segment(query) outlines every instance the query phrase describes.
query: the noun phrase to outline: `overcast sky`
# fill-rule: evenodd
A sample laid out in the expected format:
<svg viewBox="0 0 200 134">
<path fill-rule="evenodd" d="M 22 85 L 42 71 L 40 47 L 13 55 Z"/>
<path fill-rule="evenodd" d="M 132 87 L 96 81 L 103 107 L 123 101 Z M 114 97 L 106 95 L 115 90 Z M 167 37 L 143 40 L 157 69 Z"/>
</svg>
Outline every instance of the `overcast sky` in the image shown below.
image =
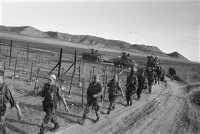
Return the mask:
<svg viewBox="0 0 200 134">
<path fill-rule="evenodd" d="M 158 46 L 163 51 L 168 53 L 170 52 L 177 51 L 193 61 L 200 61 L 199 33 L 200 28 L 198 19 L 200 10 L 198 9 L 199 7 L 198 0 L 42 0 L 24 0 L 1 0 L 0 20 L 0 24 L 10 26 L 29 25 L 44 31 L 50 31 L 48 30 L 64 32 L 72 34 L 79 34 L 100 36 L 109 39 L 113 39 L 126 41 L 134 44 L 135 43 Z"/>
</svg>

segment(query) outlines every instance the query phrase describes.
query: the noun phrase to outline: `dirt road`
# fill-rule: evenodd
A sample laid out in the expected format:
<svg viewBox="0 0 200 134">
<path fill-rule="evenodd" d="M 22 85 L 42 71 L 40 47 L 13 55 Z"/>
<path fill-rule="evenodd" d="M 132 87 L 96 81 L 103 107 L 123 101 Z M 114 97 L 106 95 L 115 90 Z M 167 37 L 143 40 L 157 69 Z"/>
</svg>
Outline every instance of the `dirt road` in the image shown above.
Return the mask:
<svg viewBox="0 0 200 134">
<path fill-rule="evenodd" d="M 59 132 L 56 134 L 64 134 L 68 133 L 79 134 L 129 134 L 185 134 L 199 134 L 200 130 L 198 116 L 200 115 L 197 107 L 192 104 L 189 98 L 189 94 L 186 94 L 183 89 L 183 85 L 175 83 L 177 82 L 168 81 L 167 88 L 164 87 L 164 85 L 154 86 L 153 92 L 151 95 L 147 94 L 143 94 L 142 98 L 134 103 L 133 107 L 129 108 L 125 108 L 121 106 L 110 115 L 102 115 L 101 119 L 98 123 L 94 124 L 89 121 L 86 122 L 83 126 L 79 125 L 74 125 Z"/>
</svg>

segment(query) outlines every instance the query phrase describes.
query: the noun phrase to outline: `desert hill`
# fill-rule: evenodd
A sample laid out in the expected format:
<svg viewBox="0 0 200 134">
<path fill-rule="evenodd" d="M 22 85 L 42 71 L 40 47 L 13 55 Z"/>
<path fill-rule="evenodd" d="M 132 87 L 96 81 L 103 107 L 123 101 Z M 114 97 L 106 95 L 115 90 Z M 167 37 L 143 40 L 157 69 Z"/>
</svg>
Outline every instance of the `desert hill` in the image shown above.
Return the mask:
<svg viewBox="0 0 200 134">
<path fill-rule="evenodd" d="M 167 54 L 168 56 L 179 59 L 183 59 L 188 60 L 188 59 L 179 53 L 175 51 L 176 52 L 174 52 Z"/>
<path fill-rule="evenodd" d="M 100 37 L 93 36 L 87 35 L 74 35 L 65 33 L 50 31 L 44 32 L 37 29 L 33 27 L 29 26 L 10 27 L 4 26 L 0 26 L 0 32 L 12 33 L 15 34 L 32 37 L 39 38 L 45 38 L 54 39 L 67 42 L 75 43 L 79 43 L 83 45 L 93 46 L 101 48 L 105 48 L 117 50 L 130 52 L 134 53 L 138 53 L 144 55 L 154 55 L 167 58 L 171 58 L 177 60 L 186 61 L 188 62 L 189 60 L 177 52 L 173 52 L 169 54 L 165 53 L 155 46 L 150 46 L 143 44 L 132 44 L 124 41 L 116 40 L 105 39 Z"/>
</svg>

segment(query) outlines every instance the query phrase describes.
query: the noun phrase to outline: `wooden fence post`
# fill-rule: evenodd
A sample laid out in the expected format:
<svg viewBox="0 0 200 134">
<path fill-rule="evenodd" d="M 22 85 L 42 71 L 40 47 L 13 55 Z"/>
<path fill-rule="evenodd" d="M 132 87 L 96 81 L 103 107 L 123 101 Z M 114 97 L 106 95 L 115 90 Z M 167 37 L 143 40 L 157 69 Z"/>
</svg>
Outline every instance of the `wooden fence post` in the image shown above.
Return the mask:
<svg viewBox="0 0 200 134">
<path fill-rule="evenodd" d="M 93 65 L 92 70 L 92 78 L 94 76 L 95 70 L 94 69 L 95 67 Z"/>
<path fill-rule="evenodd" d="M 30 77 L 29 81 L 30 79 L 30 83 L 32 80 L 32 71 L 33 67 L 33 63 L 32 61 L 31 66 Z"/>
<path fill-rule="evenodd" d="M 81 94 L 82 101 L 82 108 L 84 108 L 84 95 L 85 83 L 85 79 L 83 77 L 82 84 L 82 89 L 81 87 L 82 91 L 82 94 L 81 92 L 82 95 Z"/>
<path fill-rule="evenodd" d="M 74 76 L 76 71 L 76 67 L 77 55 L 76 48 L 75 50 L 74 63 L 74 68 L 71 79 L 70 85 L 69 94 L 71 93 L 71 89 Z"/>
<path fill-rule="evenodd" d="M 36 80 L 38 79 L 39 75 L 40 68 L 38 67 L 37 69 Z"/>
<path fill-rule="evenodd" d="M 11 64 L 12 52 L 13 41 L 11 39 L 10 49 L 10 53 L 9 62 L 9 67 Z"/>
<path fill-rule="evenodd" d="M 62 53 L 63 49 L 61 47 L 60 52 L 60 54 L 58 64 L 58 79 L 60 76 L 60 72 L 62 60 Z"/>
<path fill-rule="evenodd" d="M 26 58 L 26 62 L 28 66 L 29 58 L 29 44 L 27 44 L 27 49 Z"/>
<path fill-rule="evenodd" d="M 16 72 L 17 64 L 17 57 L 16 57 L 14 69 L 14 74 L 13 79 L 15 79 Z"/>
<path fill-rule="evenodd" d="M 4 72 L 6 69 L 6 61 L 4 61 Z"/>
<path fill-rule="evenodd" d="M 91 82 L 92 78 L 92 71 L 90 69 L 90 73 L 89 82 Z"/>
</svg>

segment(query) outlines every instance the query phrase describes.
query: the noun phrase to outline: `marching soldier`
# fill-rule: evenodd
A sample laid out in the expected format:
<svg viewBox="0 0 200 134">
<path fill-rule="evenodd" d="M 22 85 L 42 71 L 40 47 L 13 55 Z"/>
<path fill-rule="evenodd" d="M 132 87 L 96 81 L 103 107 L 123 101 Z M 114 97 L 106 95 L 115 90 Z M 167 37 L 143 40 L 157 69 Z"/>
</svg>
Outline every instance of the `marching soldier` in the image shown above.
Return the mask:
<svg viewBox="0 0 200 134">
<path fill-rule="evenodd" d="M 42 103 L 43 105 L 43 109 L 45 113 L 45 116 L 41 126 L 39 134 L 43 134 L 45 133 L 47 128 L 46 128 L 50 120 L 54 125 L 54 127 L 49 130 L 52 131 L 56 131 L 59 127 L 55 113 L 57 108 L 58 102 L 61 100 L 63 102 L 66 111 L 69 111 L 69 109 L 67 105 L 66 101 L 63 95 L 61 95 L 60 90 L 56 85 L 56 77 L 53 73 L 51 76 L 50 74 L 49 81 L 46 83 L 45 83 L 41 93 L 42 97 L 44 97 L 44 99 Z"/>
<path fill-rule="evenodd" d="M 138 79 L 136 73 L 137 70 L 136 67 L 132 67 L 131 70 L 131 71 L 127 78 L 126 89 L 126 94 L 127 106 L 132 106 L 132 100 L 133 102 L 132 98 L 133 94 L 137 91 L 138 85 Z"/>
<path fill-rule="evenodd" d="M 143 67 L 142 69 L 141 67 L 138 71 L 137 76 L 138 80 L 138 84 L 137 95 L 137 99 L 139 100 L 141 96 L 142 91 L 145 87 L 145 75 Z"/>
<path fill-rule="evenodd" d="M 153 67 L 148 67 L 146 68 L 146 72 L 148 83 L 148 88 L 150 95 L 152 91 L 152 87 L 154 82 L 155 72 L 154 73 Z"/>
<path fill-rule="evenodd" d="M 99 112 L 99 106 L 97 100 L 102 94 L 102 86 L 99 81 L 100 81 L 99 78 L 99 76 L 98 75 L 94 75 L 93 81 L 89 84 L 89 86 L 87 90 L 87 104 L 83 114 L 83 123 L 85 119 L 87 114 L 89 113 L 89 108 L 91 107 L 95 110 L 96 118 L 95 122 L 97 122 L 99 119 L 100 118 L 99 115 L 98 110 Z"/>
<path fill-rule="evenodd" d="M 9 133 L 7 132 L 8 130 L 5 123 L 5 119 L 7 107 L 8 105 L 6 104 L 10 103 L 11 108 L 15 107 L 17 109 L 18 115 L 19 120 L 21 120 L 22 116 L 21 110 L 19 106 L 14 99 L 12 93 L 11 94 L 11 89 L 10 85 L 6 84 L 4 81 L 4 71 L 0 70 L 0 132 L 1 134 L 5 134 Z"/>
<path fill-rule="evenodd" d="M 123 94 L 122 90 L 119 85 L 119 80 L 117 75 L 115 74 L 112 80 L 110 80 L 108 84 L 107 83 L 109 98 L 109 104 L 110 102 L 109 107 L 107 113 L 108 114 L 110 114 L 110 111 L 114 109 L 115 107 L 114 103 L 116 99 L 117 95 L 119 95 L 119 90 L 123 96 Z"/>
</svg>

